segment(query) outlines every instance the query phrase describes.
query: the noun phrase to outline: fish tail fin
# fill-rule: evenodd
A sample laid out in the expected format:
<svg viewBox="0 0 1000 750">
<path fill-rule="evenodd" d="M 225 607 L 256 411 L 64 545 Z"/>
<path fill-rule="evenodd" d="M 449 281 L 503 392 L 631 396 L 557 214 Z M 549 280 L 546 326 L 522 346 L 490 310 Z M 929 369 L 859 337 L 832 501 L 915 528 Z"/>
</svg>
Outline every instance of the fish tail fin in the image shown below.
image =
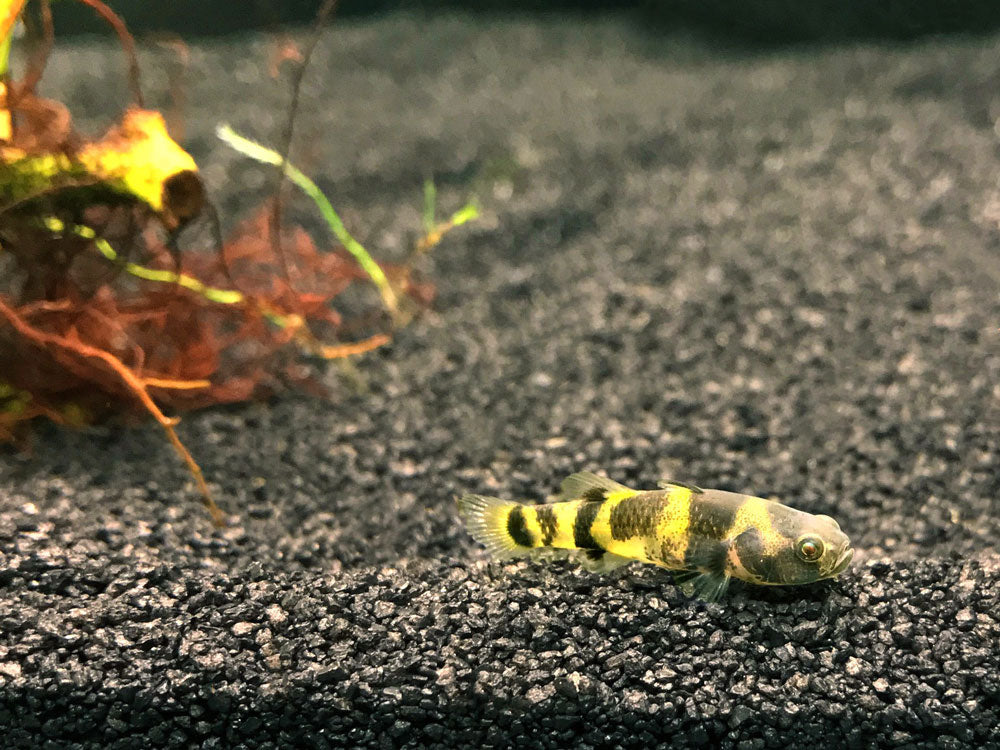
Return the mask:
<svg viewBox="0 0 1000 750">
<path fill-rule="evenodd" d="M 526 533 L 522 504 L 497 498 L 471 494 L 467 494 L 458 500 L 458 507 L 468 530 L 475 540 L 484 545 L 491 556 L 498 559 L 505 559 L 529 554 L 535 546 Z"/>
</svg>

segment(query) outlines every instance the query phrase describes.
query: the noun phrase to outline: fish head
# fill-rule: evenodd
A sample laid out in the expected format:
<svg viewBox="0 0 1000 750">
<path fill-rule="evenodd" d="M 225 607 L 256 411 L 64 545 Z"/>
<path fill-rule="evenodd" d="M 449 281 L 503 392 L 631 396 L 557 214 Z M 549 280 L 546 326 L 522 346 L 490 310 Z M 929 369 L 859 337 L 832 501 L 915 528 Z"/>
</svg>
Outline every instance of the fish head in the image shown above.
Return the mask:
<svg viewBox="0 0 1000 750">
<path fill-rule="evenodd" d="M 850 541 L 837 522 L 829 516 L 806 513 L 778 503 L 768 502 L 767 512 L 770 528 L 749 528 L 734 539 L 733 550 L 737 570 L 734 575 L 758 584 L 787 585 L 805 584 L 837 576 L 847 568 L 854 554 Z"/>
</svg>

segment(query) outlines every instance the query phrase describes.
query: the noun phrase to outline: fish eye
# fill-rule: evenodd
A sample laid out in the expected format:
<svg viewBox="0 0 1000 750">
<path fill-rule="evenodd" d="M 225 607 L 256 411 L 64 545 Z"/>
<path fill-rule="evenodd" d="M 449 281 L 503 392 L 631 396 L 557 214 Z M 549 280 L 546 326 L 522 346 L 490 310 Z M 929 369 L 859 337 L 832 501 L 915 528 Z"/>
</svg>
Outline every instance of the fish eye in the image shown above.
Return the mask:
<svg viewBox="0 0 1000 750">
<path fill-rule="evenodd" d="M 803 560 L 807 562 L 815 562 L 823 555 L 824 547 L 822 540 L 815 536 L 809 535 L 798 538 L 795 548 L 797 555 Z"/>
</svg>

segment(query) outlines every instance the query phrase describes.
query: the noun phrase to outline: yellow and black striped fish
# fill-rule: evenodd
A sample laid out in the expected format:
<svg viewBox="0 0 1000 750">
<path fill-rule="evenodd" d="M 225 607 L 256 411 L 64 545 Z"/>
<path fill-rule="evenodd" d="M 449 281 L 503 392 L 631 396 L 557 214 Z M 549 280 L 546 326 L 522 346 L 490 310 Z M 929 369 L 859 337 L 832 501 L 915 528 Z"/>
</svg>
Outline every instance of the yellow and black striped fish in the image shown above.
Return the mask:
<svg viewBox="0 0 1000 750">
<path fill-rule="evenodd" d="M 676 572 L 675 579 L 685 593 L 713 602 L 723 595 L 731 578 L 759 585 L 805 584 L 839 575 L 854 557 L 850 542 L 833 518 L 799 511 L 774 501 L 747 495 L 663 481 L 657 490 L 635 490 L 591 473 L 576 473 L 563 481 L 557 503 L 533 505 L 470 494 L 459 499 L 459 509 L 472 536 L 497 558 L 516 557 L 544 549 L 575 550 L 587 569 L 603 572 L 634 561 L 652 563 Z"/>
</svg>

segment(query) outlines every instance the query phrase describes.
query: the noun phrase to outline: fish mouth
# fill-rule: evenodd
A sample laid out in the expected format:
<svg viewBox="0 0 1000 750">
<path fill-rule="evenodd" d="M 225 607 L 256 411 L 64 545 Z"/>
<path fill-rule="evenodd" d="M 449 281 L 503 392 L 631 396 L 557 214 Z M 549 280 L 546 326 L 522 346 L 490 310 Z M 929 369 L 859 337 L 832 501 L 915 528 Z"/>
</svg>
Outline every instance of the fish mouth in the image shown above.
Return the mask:
<svg viewBox="0 0 1000 750">
<path fill-rule="evenodd" d="M 827 577 L 835 577 L 845 570 L 850 563 L 854 555 L 854 549 L 849 546 L 847 546 L 841 553 L 833 565 Z"/>
</svg>

